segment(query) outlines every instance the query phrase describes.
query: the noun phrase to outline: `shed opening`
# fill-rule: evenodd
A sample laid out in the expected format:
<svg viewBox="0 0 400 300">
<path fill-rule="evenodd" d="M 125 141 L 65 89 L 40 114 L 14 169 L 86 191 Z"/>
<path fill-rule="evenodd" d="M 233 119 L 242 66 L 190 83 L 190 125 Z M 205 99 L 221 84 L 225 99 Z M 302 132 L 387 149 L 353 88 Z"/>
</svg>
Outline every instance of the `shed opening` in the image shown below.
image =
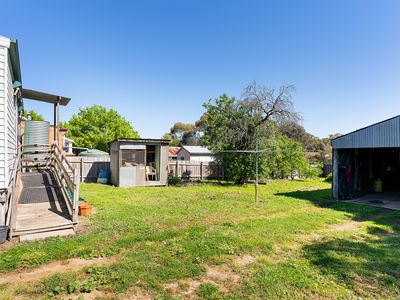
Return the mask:
<svg viewBox="0 0 400 300">
<path fill-rule="evenodd" d="M 400 192 L 400 148 L 362 148 L 360 149 L 337 149 L 338 177 L 338 190 L 340 199 L 352 199 L 370 193 Z"/>
</svg>

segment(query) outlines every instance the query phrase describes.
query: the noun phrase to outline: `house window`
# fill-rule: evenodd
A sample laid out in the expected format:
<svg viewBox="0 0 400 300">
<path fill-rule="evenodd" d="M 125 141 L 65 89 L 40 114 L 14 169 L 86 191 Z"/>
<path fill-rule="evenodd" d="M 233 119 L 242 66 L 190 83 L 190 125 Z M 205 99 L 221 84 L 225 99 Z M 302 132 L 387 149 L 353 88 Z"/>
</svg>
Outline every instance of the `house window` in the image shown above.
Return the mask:
<svg viewBox="0 0 400 300">
<path fill-rule="evenodd" d="M 184 157 L 181 157 L 181 161 L 184 161 Z"/>
</svg>

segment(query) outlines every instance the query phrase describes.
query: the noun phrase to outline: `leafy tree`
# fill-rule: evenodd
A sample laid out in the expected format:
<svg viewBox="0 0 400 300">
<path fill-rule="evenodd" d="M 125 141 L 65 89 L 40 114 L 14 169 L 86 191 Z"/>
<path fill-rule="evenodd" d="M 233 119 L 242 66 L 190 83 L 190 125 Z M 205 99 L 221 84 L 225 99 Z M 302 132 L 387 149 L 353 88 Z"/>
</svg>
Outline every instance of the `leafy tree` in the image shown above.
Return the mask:
<svg viewBox="0 0 400 300">
<path fill-rule="evenodd" d="M 172 136 L 173 135 L 169 133 L 165 133 L 162 137 L 162 139 L 166 139 L 171 140 L 170 146 L 172 146 L 176 147 L 181 145 L 181 141 L 177 138 Z"/>
<path fill-rule="evenodd" d="M 67 123 L 63 123 L 62 126 L 68 128 L 68 137 L 74 139 L 74 146 L 81 147 L 94 148 L 105 151 L 109 150 L 108 142 L 118 138 L 138 138 L 139 134 L 135 131 L 130 123 L 115 110 L 112 109 L 108 110 L 104 107 L 99 105 L 95 105 L 82 109 L 80 109 L 77 115 L 73 115 Z"/>
<path fill-rule="evenodd" d="M 33 110 L 28 111 L 24 110 L 23 115 L 23 117 L 28 118 L 28 114 L 29 115 L 31 120 L 36 121 L 44 121 L 44 119 L 43 115 L 37 113 Z"/>
<path fill-rule="evenodd" d="M 194 124 L 187 123 L 177 122 L 171 128 L 169 133 L 164 134 L 163 138 L 171 139 L 172 140 L 171 145 L 173 146 L 192 145 L 199 145 L 199 128 Z"/>
<path fill-rule="evenodd" d="M 291 99 L 291 94 L 294 89 L 292 86 L 283 86 L 277 91 L 252 83 L 243 91 L 243 98 L 239 100 L 231 98 L 224 94 L 214 101 L 210 101 L 204 104 L 206 111 L 203 121 L 203 131 L 202 144 L 208 147 L 216 153 L 218 158 L 225 166 L 225 174 L 227 178 L 233 180 L 237 183 L 243 183 L 247 180 L 254 177 L 255 154 L 245 153 L 233 153 L 228 151 L 235 150 L 255 150 L 256 142 L 261 149 L 266 148 L 277 132 L 276 125 L 284 121 L 299 121 L 299 116 L 294 111 Z M 260 173 L 265 173 L 265 164 L 260 162 Z"/>
<path fill-rule="evenodd" d="M 289 178 L 293 179 L 297 177 L 307 177 L 308 173 L 307 172 L 309 165 L 306 159 L 302 145 L 298 142 L 293 140 L 282 134 L 276 134 L 276 138 L 269 142 L 268 147 L 272 151 L 266 153 L 264 162 L 266 165 L 266 175 L 271 178 L 277 178 L 282 179 Z"/>
<path fill-rule="evenodd" d="M 316 152 L 321 150 L 324 148 L 324 144 L 322 140 L 314 136 L 306 131 L 303 126 L 295 122 L 285 122 L 281 124 L 280 123 L 279 128 L 280 132 L 291 139 L 296 141 L 300 143 L 306 151 L 312 152 Z"/>
</svg>

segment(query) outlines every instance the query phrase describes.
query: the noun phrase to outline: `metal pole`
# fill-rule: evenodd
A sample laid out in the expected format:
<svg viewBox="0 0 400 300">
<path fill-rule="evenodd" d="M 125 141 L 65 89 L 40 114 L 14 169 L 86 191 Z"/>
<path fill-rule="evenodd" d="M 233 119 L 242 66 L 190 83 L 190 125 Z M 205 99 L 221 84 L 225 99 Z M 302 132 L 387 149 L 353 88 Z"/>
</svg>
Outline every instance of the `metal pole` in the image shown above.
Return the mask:
<svg viewBox="0 0 400 300">
<path fill-rule="evenodd" d="M 57 105 L 55 102 L 54 107 L 54 121 L 53 125 L 54 123 L 53 132 L 53 144 L 56 140 L 57 134 Z"/>
<path fill-rule="evenodd" d="M 58 97 L 56 107 L 56 133 L 55 138 L 56 144 L 61 150 L 62 152 L 62 145 L 59 145 L 59 141 L 60 121 L 60 115 L 59 113 L 60 109 L 60 105 L 61 97 Z"/>
<path fill-rule="evenodd" d="M 255 183 L 255 203 L 258 203 L 258 139 L 256 139 L 256 166 Z"/>
</svg>

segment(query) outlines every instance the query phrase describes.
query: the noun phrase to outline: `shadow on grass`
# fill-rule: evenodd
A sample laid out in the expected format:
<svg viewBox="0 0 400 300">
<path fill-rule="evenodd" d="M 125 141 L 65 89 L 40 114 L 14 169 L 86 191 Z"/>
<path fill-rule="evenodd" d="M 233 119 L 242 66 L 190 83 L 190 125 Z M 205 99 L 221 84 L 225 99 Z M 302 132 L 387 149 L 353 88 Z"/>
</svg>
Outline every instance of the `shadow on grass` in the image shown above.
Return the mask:
<svg viewBox="0 0 400 300">
<path fill-rule="evenodd" d="M 376 293 L 381 296 L 385 297 L 392 293 L 398 295 L 400 291 L 400 261 L 398 258 L 400 254 L 400 250 L 398 246 L 400 243 L 400 236 L 397 234 L 393 235 L 369 236 L 355 238 L 351 233 L 348 237 L 332 238 L 304 246 L 302 250 L 305 258 L 325 276 L 332 276 L 338 281 L 343 283 L 361 296 L 372 296 L 371 293 Z"/>
<path fill-rule="evenodd" d="M 366 205 L 362 205 L 353 203 L 337 201 L 331 199 L 331 189 L 318 189 L 320 190 L 302 191 L 298 191 L 279 193 L 277 193 L 274 195 L 294 198 L 300 200 L 305 200 L 313 203 L 314 205 L 319 207 L 332 209 L 345 212 L 352 214 L 352 219 L 359 221 L 364 221 L 371 217 L 374 218 L 377 213 L 385 212 L 386 210 L 390 215 L 391 211 L 383 208 L 374 207 Z"/>
<path fill-rule="evenodd" d="M 308 201 L 317 206 L 349 213 L 354 221 L 373 221 L 366 224 L 366 230 L 359 232 L 341 232 L 302 247 L 302 256 L 312 265 L 317 268 L 322 275 L 333 277 L 337 281 L 352 289 L 355 293 L 361 296 L 373 296 L 386 297 L 400 294 L 400 246 L 400 212 L 375 207 L 344 202 L 338 202 L 330 199 L 330 188 L 310 191 L 299 191 L 275 194 L 297 199 L 301 201 Z"/>
</svg>

